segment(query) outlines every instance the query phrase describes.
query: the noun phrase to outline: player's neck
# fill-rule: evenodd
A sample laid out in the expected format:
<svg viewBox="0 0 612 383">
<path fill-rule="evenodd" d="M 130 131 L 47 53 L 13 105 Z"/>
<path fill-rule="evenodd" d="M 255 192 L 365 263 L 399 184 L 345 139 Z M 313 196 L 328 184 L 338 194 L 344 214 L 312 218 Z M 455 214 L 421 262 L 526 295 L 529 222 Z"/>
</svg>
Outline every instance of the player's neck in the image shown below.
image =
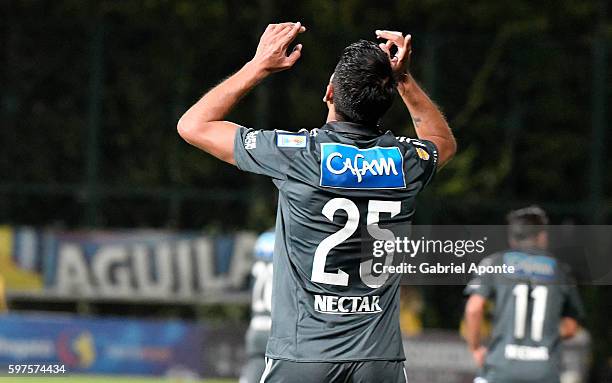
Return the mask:
<svg viewBox="0 0 612 383">
<path fill-rule="evenodd" d="M 333 106 L 332 106 L 328 108 L 328 114 L 326 119 L 326 123 L 328 123 L 334 121 L 340 121 L 340 120 L 337 115 Z"/>
</svg>

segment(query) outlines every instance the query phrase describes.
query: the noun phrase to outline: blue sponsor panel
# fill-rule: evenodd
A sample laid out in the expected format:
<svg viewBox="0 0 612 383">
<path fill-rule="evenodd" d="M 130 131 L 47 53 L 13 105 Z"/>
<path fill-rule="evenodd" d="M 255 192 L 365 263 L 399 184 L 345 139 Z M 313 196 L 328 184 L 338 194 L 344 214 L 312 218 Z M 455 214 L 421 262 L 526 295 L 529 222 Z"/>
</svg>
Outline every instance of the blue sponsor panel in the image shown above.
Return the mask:
<svg viewBox="0 0 612 383">
<path fill-rule="evenodd" d="M 361 149 L 351 145 L 332 143 L 322 143 L 321 148 L 321 174 L 320 185 L 325 187 L 351 189 L 388 189 L 405 188 L 405 183 L 403 164 L 403 157 L 398 147 L 377 147 Z"/>
<path fill-rule="evenodd" d="M 180 321 L 154 321 L 119 319 L 86 319 L 70 316 L 48 315 L 23 315 L 11 314 L 0 316 L 0 368 L 5 368 L 9 364 L 63 364 L 68 373 L 119 374 L 167 376 L 165 375 L 201 376 L 204 357 L 204 327 Z"/>
<path fill-rule="evenodd" d="M 519 252 L 508 252 L 504 254 L 504 264 L 510 266 L 514 266 L 515 271 L 514 276 L 523 277 L 535 278 L 543 280 L 552 280 L 555 276 L 557 263 L 555 259 L 550 257 L 529 255 Z"/>
</svg>

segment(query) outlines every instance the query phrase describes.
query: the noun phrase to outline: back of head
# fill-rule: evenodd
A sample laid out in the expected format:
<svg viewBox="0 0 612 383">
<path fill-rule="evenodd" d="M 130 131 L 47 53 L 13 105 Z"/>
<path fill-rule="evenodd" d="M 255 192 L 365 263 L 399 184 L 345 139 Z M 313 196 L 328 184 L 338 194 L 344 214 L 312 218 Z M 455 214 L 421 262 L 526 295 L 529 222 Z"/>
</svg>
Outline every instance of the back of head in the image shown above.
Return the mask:
<svg viewBox="0 0 612 383">
<path fill-rule="evenodd" d="M 546 230 L 546 226 L 549 222 L 546 212 L 541 208 L 537 206 L 532 206 L 512 211 L 507 215 L 508 229 L 508 236 L 511 241 L 520 242 L 533 239 Z"/>
<path fill-rule="evenodd" d="M 345 48 L 335 69 L 332 84 L 334 89 L 333 98 L 334 107 L 337 115 L 344 121 L 359 123 L 367 125 L 376 125 L 380 119 L 390 107 L 393 101 L 395 88 L 395 82 L 389 58 L 375 42 L 361 40 Z"/>
</svg>

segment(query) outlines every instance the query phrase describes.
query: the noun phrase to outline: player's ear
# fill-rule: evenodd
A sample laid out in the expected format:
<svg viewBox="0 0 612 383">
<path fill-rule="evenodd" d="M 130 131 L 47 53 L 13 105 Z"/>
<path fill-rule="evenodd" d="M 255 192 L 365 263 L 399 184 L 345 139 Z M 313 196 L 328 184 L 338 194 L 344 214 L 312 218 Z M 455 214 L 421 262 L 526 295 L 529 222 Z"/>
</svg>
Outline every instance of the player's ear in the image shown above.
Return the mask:
<svg viewBox="0 0 612 383">
<path fill-rule="evenodd" d="M 326 103 L 328 102 L 333 103 L 333 86 L 332 82 L 335 73 L 332 73 L 332 75 L 330 77 L 328 85 L 327 85 L 325 93 L 323 97 L 323 102 Z"/>
<path fill-rule="evenodd" d="M 333 85 L 331 82 L 327 85 L 326 90 L 323 98 L 323 102 L 328 103 L 333 103 Z"/>
</svg>

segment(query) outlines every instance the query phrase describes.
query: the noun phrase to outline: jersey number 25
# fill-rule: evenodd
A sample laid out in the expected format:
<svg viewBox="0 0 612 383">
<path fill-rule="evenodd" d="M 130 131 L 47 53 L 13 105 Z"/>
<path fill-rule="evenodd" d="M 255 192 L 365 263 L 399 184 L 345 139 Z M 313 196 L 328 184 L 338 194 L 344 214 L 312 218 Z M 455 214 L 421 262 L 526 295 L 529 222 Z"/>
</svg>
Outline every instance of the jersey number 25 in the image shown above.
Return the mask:
<svg viewBox="0 0 612 383">
<path fill-rule="evenodd" d="M 343 210 L 348 217 L 344 227 L 323 240 L 316 249 L 313 261 L 311 279 L 314 282 L 343 286 L 348 286 L 349 280 L 349 274 L 340 269 L 333 273 L 324 271 L 328 253 L 335 247 L 352 236 L 359 227 L 360 213 L 356 204 L 351 200 L 344 198 L 334 198 L 327 202 L 322 209 L 323 215 L 329 220 L 333 222 L 336 211 Z M 392 241 L 396 238 L 390 229 L 383 229 L 378 226 L 381 213 L 388 213 L 393 217 L 401 212 L 401 201 L 392 201 L 370 200 L 368 204 L 368 209 L 366 222 L 368 233 L 377 240 Z M 388 274 L 372 275 L 371 270 L 373 260 L 369 259 L 360 263 L 360 276 L 363 283 L 372 288 L 376 288 L 382 286 L 388 278 Z M 387 253 L 385 264 L 390 265 L 393 260 L 392 253 Z"/>
</svg>

